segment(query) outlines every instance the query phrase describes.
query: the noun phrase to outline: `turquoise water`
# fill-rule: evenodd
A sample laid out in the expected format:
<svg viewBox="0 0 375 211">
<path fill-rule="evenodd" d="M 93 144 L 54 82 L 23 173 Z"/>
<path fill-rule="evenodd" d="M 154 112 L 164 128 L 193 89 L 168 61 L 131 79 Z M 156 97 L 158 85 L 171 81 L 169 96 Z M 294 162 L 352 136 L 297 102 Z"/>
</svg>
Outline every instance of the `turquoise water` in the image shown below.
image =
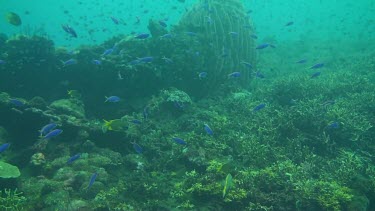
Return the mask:
<svg viewBox="0 0 375 211">
<path fill-rule="evenodd" d="M 58 46 L 74 47 L 80 45 L 88 45 L 99 44 L 115 35 L 133 32 L 141 33 L 147 30 L 148 18 L 161 19 L 168 18 L 170 25 L 176 24 L 185 10 L 190 8 L 197 1 L 187 0 L 184 4 L 174 0 L 167 0 L 160 2 L 148 0 L 134 1 L 127 2 L 116 0 L 106 2 L 96 1 L 76 1 L 70 0 L 52 4 L 48 1 L 42 0 L 37 3 L 29 1 L 3 1 L 0 11 L 3 15 L 10 10 L 22 16 L 23 27 L 15 27 L 3 21 L 0 24 L 2 31 L 9 35 L 28 30 L 39 30 L 52 38 Z M 354 40 L 366 42 L 374 38 L 374 22 L 375 2 L 368 0 L 351 1 L 347 0 L 321 1 L 316 0 L 305 2 L 294 0 L 282 1 L 272 0 L 268 1 L 256 0 L 243 1 L 247 11 L 251 10 L 250 16 L 255 26 L 257 35 L 261 38 L 268 37 L 273 37 L 280 42 L 286 40 L 343 40 L 353 41 Z M 61 24 L 69 24 L 76 29 L 79 35 L 79 39 L 69 39 L 69 36 L 62 31 Z M 123 21 L 128 25 L 116 25 L 110 20 L 111 16 Z M 294 25 L 288 29 L 283 26 L 289 21 L 293 21 Z M 134 24 L 137 20 L 136 16 L 140 18 L 140 24 Z M 89 34 L 90 29 L 95 32 Z"/>
<path fill-rule="evenodd" d="M 0 211 L 27 210 L 34 211 L 182 210 L 217 211 L 221 210 L 274 211 L 313 211 L 320 210 L 375 211 L 375 1 L 319 0 L 306 1 L 296 0 L 170 0 L 46 1 L 20 1 L 1 1 L 0 42 Z"/>
</svg>

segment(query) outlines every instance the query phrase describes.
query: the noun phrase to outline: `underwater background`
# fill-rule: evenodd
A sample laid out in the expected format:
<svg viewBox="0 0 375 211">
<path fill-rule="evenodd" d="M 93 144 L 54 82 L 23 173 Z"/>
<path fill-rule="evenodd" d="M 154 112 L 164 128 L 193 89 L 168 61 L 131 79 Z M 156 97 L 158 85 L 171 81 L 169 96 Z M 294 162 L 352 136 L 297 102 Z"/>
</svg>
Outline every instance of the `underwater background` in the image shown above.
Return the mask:
<svg viewBox="0 0 375 211">
<path fill-rule="evenodd" d="M 312 210 L 324 210 L 375 211 L 375 2 L 368 0 L 301 1 L 297 0 L 207 0 L 71 1 L 11 1 L 7 0 L 0 3 L 0 97 L 0 210 L 203 210 Z"/>
</svg>

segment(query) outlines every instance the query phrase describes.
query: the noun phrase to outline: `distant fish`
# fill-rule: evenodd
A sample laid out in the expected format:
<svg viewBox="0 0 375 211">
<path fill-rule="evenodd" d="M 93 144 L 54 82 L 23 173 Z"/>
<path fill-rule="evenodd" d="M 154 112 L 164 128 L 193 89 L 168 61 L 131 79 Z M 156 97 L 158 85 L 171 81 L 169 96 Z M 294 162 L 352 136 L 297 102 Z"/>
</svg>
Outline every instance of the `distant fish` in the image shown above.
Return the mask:
<svg viewBox="0 0 375 211">
<path fill-rule="evenodd" d="M 55 137 L 59 135 L 64 131 L 60 129 L 56 129 L 54 130 L 53 130 L 44 136 L 43 139 L 49 139 Z"/>
<path fill-rule="evenodd" d="M 66 24 L 65 25 L 63 24 L 61 25 L 64 31 L 69 34 L 73 37 L 77 38 L 77 34 L 75 30 L 70 26 Z"/>
<path fill-rule="evenodd" d="M 228 73 L 228 78 L 238 78 L 242 75 L 241 74 L 240 72 L 234 72 L 229 74 Z"/>
<path fill-rule="evenodd" d="M 93 173 L 90 179 L 89 184 L 87 188 L 88 189 L 92 188 L 91 187 L 94 183 L 98 175 L 98 173 L 96 172 L 94 173 Z"/>
<path fill-rule="evenodd" d="M 234 37 L 238 36 L 240 34 L 237 32 L 230 32 L 228 33 Z"/>
<path fill-rule="evenodd" d="M 310 67 L 310 69 L 318 69 L 323 67 L 324 65 L 324 63 L 318 63 Z"/>
<path fill-rule="evenodd" d="M 21 19 L 19 15 L 13 12 L 8 12 L 5 17 L 8 23 L 9 23 L 15 26 L 20 26 L 22 23 Z"/>
<path fill-rule="evenodd" d="M 144 107 L 143 111 L 142 112 L 144 121 L 145 120 L 147 120 L 149 115 L 149 107 L 145 106 L 147 107 Z"/>
<path fill-rule="evenodd" d="M 70 59 L 66 61 L 62 61 L 64 67 L 67 66 L 68 66 L 72 65 L 77 64 L 77 60 L 73 59 Z"/>
<path fill-rule="evenodd" d="M 100 60 L 94 59 L 92 60 L 92 64 L 97 65 L 101 65 L 102 63 Z"/>
<path fill-rule="evenodd" d="M 228 192 L 228 191 L 232 186 L 232 175 L 229 173 L 226 177 L 224 184 L 223 193 L 223 198 L 225 198 L 225 197 Z"/>
<path fill-rule="evenodd" d="M 254 67 L 248 62 L 245 62 L 244 61 L 240 62 L 240 63 L 247 67 L 251 69 L 252 68 Z"/>
<path fill-rule="evenodd" d="M 3 60 L 0 60 L 0 65 L 5 64 L 7 63 Z"/>
<path fill-rule="evenodd" d="M 119 24 L 119 20 L 116 18 L 112 16 L 110 17 L 114 24 L 115 23 L 117 26 Z"/>
<path fill-rule="evenodd" d="M 163 20 L 159 20 L 159 25 L 163 27 L 167 27 L 167 25 L 165 21 Z"/>
<path fill-rule="evenodd" d="M 137 119 L 132 119 L 134 120 L 130 120 L 131 123 L 139 125 L 142 123 L 141 121 Z"/>
<path fill-rule="evenodd" d="M 138 57 L 138 61 L 141 63 L 148 63 L 152 62 L 154 58 L 150 56 L 145 57 L 139 58 Z"/>
<path fill-rule="evenodd" d="M 2 144 L 0 147 L 0 153 L 4 152 L 5 150 L 9 148 L 10 144 L 8 143 L 4 143 L 6 144 Z"/>
<path fill-rule="evenodd" d="M 298 61 L 295 63 L 302 64 L 307 62 L 307 59 L 302 59 Z"/>
<path fill-rule="evenodd" d="M 46 125 L 40 130 L 40 135 L 41 137 L 46 135 L 47 134 L 57 126 L 57 124 L 55 123 L 51 123 Z"/>
<path fill-rule="evenodd" d="M 184 33 L 187 35 L 192 36 L 197 36 L 197 33 L 189 31 Z"/>
<path fill-rule="evenodd" d="M 327 127 L 329 129 L 338 129 L 339 127 L 339 123 L 337 122 L 332 122 L 334 123 L 330 123 Z"/>
<path fill-rule="evenodd" d="M 204 124 L 204 128 L 207 134 L 212 136 L 213 134 L 213 132 L 211 128 L 206 124 Z"/>
<path fill-rule="evenodd" d="M 110 49 L 106 49 L 101 56 L 103 57 L 109 55 L 113 53 L 114 49 L 115 48 L 108 48 Z"/>
<path fill-rule="evenodd" d="M 253 108 L 253 112 L 255 112 L 260 111 L 260 110 L 265 108 L 266 106 L 266 104 L 264 103 L 262 103 L 258 105 Z"/>
<path fill-rule="evenodd" d="M 141 34 L 136 34 L 138 35 L 134 36 L 134 38 L 139 39 L 145 39 L 149 37 L 151 35 L 147 33 L 139 33 Z"/>
<path fill-rule="evenodd" d="M 79 153 L 73 156 L 68 159 L 67 164 L 71 164 L 72 163 L 81 157 L 81 154 Z"/>
<path fill-rule="evenodd" d="M 171 38 L 172 38 L 172 34 L 168 33 L 166 34 L 165 34 L 159 37 L 162 39 Z"/>
<path fill-rule="evenodd" d="M 311 78 L 315 78 L 321 75 L 321 72 L 316 72 L 312 74 L 311 77 Z"/>
<path fill-rule="evenodd" d="M 206 72 L 200 72 L 198 75 L 199 79 L 202 79 L 207 77 L 208 73 Z"/>
<path fill-rule="evenodd" d="M 172 138 L 172 140 L 181 145 L 186 145 L 187 143 L 182 139 L 177 137 L 173 137 L 175 138 Z"/>
<path fill-rule="evenodd" d="M 120 98 L 117 96 L 111 96 L 109 97 L 104 97 L 106 98 L 105 102 L 108 102 L 115 103 L 120 101 Z"/>
<path fill-rule="evenodd" d="M 261 79 L 265 78 L 264 73 L 263 75 L 260 71 L 256 71 L 254 74 L 255 78 L 261 78 Z"/>
<path fill-rule="evenodd" d="M 141 146 L 134 142 L 132 143 L 133 145 L 133 147 L 135 151 L 139 154 L 142 154 L 143 150 Z"/>
<path fill-rule="evenodd" d="M 264 43 L 259 45 L 255 48 L 259 50 L 264 49 L 268 47 L 276 48 L 275 47 L 275 46 L 271 44 L 267 43 Z"/>
<path fill-rule="evenodd" d="M 284 25 L 286 26 L 290 26 L 294 24 L 294 22 L 292 21 L 289 22 Z"/>
<path fill-rule="evenodd" d="M 18 107 L 21 107 L 25 105 L 26 104 L 22 101 L 14 98 L 10 98 L 12 99 L 9 99 L 9 102 Z"/>
<path fill-rule="evenodd" d="M 167 63 L 169 64 L 173 63 L 173 60 L 164 56 L 162 59 Z"/>
<path fill-rule="evenodd" d="M 254 39 L 258 39 L 257 35 L 253 34 L 251 34 L 250 37 Z"/>
</svg>

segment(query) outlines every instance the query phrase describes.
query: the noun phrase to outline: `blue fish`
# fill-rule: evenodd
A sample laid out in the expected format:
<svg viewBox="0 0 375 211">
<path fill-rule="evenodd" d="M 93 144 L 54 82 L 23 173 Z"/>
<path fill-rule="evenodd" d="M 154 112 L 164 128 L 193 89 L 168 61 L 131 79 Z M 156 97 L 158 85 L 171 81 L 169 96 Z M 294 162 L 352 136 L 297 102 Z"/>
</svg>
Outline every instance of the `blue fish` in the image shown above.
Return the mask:
<svg viewBox="0 0 375 211">
<path fill-rule="evenodd" d="M 311 69 L 315 69 L 322 68 L 324 65 L 324 63 L 318 63 L 309 68 Z"/>
<path fill-rule="evenodd" d="M 4 152 L 5 150 L 9 148 L 10 144 L 8 143 L 4 143 L 6 144 L 2 144 L 0 147 L 0 153 Z"/>
<path fill-rule="evenodd" d="M 253 67 L 249 62 L 245 62 L 243 61 L 240 63 L 251 69 Z"/>
<path fill-rule="evenodd" d="M 88 189 L 92 188 L 91 187 L 95 181 L 98 175 L 98 173 L 96 172 L 93 174 L 92 175 L 90 179 L 89 184 L 87 188 Z"/>
<path fill-rule="evenodd" d="M 12 98 L 8 100 L 10 101 L 9 102 L 18 107 L 21 107 L 25 105 L 26 104 L 22 101 L 17 99 Z"/>
<path fill-rule="evenodd" d="M 159 22 L 159 26 L 160 25 L 163 27 L 167 27 L 167 25 L 165 21 L 164 20 L 160 20 Z"/>
<path fill-rule="evenodd" d="M 138 57 L 138 62 L 141 63 L 148 63 L 152 62 L 154 58 L 150 56 L 145 57 L 139 58 Z"/>
<path fill-rule="evenodd" d="M 100 60 L 94 59 L 92 60 L 92 64 L 97 65 L 101 65 L 102 63 Z"/>
<path fill-rule="evenodd" d="M 133 142 L 132 145 L 133 143 L 133 147 L 135 151 L 139 154 L 142 154 L 143 150 L 141 146 L 136 143 Z"/>
<path fill-rule="evenodd" d="M 256 112 L 260 110 L 265 108 L 266 106 L 266 104 L 264 103 L 262 103 L 258 105 L 253 108 L 253 112 Z"/>
<path fill-rule="evenodd" d="M 131 65 L 137 65 L 141 63 L 139 60 L 140 59 L 135 59 L 137 60 L 134 60 L 128 63 Z"/>
<path fill-rule="evenodd" d="M 307 62 L 307 59 L 302 59 L 298 61 L 295 63 L 302 64 Z"/>
<path fill-rule="evenodd" d="M 311 77 L 311 78 L 315 78 L 321 75 L 321 72 L 316 72 L 312 74 Z"/>
<path fill-rule="evenodd" d="M 114 48 L 109 48 L 111 49 L 106 49 L 101 56 L 104 57 L 102 56 L 106 56 L 112 54 L 114 50 Z"/>
<path fill-rule="evenodd" d="M 116 18 L 112 16 L 110 17 L 114 24 L 115 23 L 117 26 L 119 24 L 119 20 Z"/>
<path fill-rule="evenodd" d="M 198 75 L 199 79 L 206 78 L 208 73 L 206 72 L 200 72 Z"/>
<path fill-rule="evenodd" d="M 62 26 L 63 30 L 69 34 L 73 37 L 77 38 L 77 34 L 74 29 L 70 26 L 66 24 L 64 25 L 65 24 L 60 25 Z"/>
<path fill-rule="evenodd" d="M 141 34 L 137 34 L 134 38 L 139 39 L 145 39 L 149 37 L 151 35 L 147 33 L 139 33 Z"/>
<path fill-rule="evenodd" d="M 77 64 L 77 60 L 73 59 L 70 59 L 66 61 L 62 61 L 64 67 L 67 66 L 68 66 L 72 65 Z"/>
<path fill-rule="evenodd" d="M 173 137 L 175 138 L 172 138 L 172 140 L 181 145 L 186 145 L 187 143 L 182 139 L 177 137 Z"/>
<path fill-rule="evenodd" d="M 0 65 L 5 64 L 7 63 L 3 60 L 0 60 Z"/>
<path fill-rule="evenodd" d="M 73 156 L 68 159 L 67 164 L 71 164 L 72 163 L 81 157 L 81 154 L 79 153 Z"/>
<path fill-rule="evenodd" d="M 259 71 L 257 71 L 253 74 L 255 74 L 255 78 L 261 78 L 261 79 L 265 78 L 264 74 L 263 74 Z"/>
<path fill-rule="evenodd" d="M 250 37 L 254 39 L 258 39 L 257 35 L 253 34 L 251 34 Z"/>
<path fill-rule="evenodd" d="M 104 97 L 106 98 L 105 102 L 112 102 L 113 103 L 121 101 L 119 100 L 121 99 L 117 96 L 112 96 L 108 97 Z"/>
<path fill-rule="evenodd" d="M 294 22 L 292 21 L 289 22 L 284 25 L 286 26 L 290 26 L 294 24 Z"/>
<path fill-rule="evenodd" d="M 54 130 L 53 130 L 44 136 L 43 139 L 49 139 L 55 137 L 59 135 L 64 131 L 60 129 L 56 129 Z"/>
<path fill-rule="evenodd" d="M 233 36 L 234 37 L 235 37 L 239 35 L 238 32 L 229 32 L 229 34 Z"/>
<path fill-rule="evenodd" d="M 330 124 L 326 127 L 329 129 L 338 129 L 339 127 L 339 123 L 338 122 L 334 122 Z"/>
<path fill-rule="evenodd" d="M 256 49 L 260 50 L 265 48 L 270 47 L 275 48 L 275 46 L 271 44 L 267 43 L 263 43 L 265 44 L 261 44 L 256 47 Z"/>
<path fill-rule="evenodd" d="M 172 38 L 172 34 L 168 33 L 166 34 L 165 34 L 159 37 L 162 39 L 165 38 Z"/>
<path fill-rule="evenodd" d="M 241 74 L 240 72 L 234 72 L 229 74 L 228 73 L 228 78 L 238 78 L 242 75 Z"/>
<path fill-rule="evenodd" d="M 40 135 L 41 137 L 46 135 L 47 134 L 57 126 L 57 124 L 55 123 L 51 123 L 46 125 L 40 130 Z"/>
<path fill-rule="evenodd" d="M 186 35 L 193 36 L 197 36 L 197 33 L 193 32 L 192 32 L 188 31 L 190 32 L 185 32 Z"/>
<path fill-rule="evenodd" d="M 136 119 L 130 121 L 131 123 L 140 125 L 142 122 L 140 120 Z"/>
<path fill-rule="evenodd" d="M 212 136 L 213 134 L 213 132 L 211 128 L 206 124 L 204 124 L 204 128 L 207 134 Z"/>
</svg>

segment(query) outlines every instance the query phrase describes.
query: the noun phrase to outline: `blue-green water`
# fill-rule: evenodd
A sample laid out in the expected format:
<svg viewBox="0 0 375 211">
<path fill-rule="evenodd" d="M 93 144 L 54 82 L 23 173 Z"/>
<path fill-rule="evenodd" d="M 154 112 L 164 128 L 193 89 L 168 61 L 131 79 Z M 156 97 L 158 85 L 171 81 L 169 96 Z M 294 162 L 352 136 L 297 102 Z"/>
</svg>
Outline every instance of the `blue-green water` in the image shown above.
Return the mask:
<svg viewBox="0 0 375 211">
<path fill-rule="evenodd" d="M 0 13 L 5 17 L 0 21 L 0 144 L 0 210 L 71 211 L 96 210 L 235 210 L 310 211 L 321 210 L 370 211 L 375 209 L 375 2 L 370 0 L 346 1 L 253 0 L 249 1 L 230 0 L 96 1 L 1 1 Z"/>
</svg>

